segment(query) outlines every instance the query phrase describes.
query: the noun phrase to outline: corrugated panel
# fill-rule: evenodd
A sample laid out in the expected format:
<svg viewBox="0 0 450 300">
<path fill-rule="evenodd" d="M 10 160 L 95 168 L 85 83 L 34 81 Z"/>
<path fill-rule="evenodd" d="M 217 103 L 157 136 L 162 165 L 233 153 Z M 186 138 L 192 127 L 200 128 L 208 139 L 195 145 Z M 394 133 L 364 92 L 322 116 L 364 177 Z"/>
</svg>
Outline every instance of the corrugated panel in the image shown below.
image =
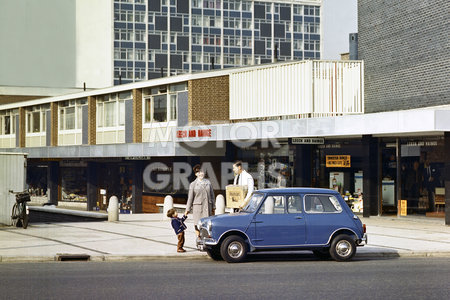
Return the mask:
<svg viewBox="0 0 450 300">
<path fill-rule="evenodd" d="M 237 72 L 230 74 L 230 120 L 246 119 L 293 115 L 331 115 L 363 112 L 362 81 L 362 62 L 324 61 L 304 61 L 297 63 L 284 64 L 251 70 Z"/>
<path fill-rule="evenodd" d="M 9 190 L 18 191 L 23 191 L 25 187 L 25 158 L 24 154 L 0 153 L 0 223 L 8 225 L 11 225 L 11 214 L 12 208 L 15 202 L 15 196 L 9 192 Z"/>
</svg>

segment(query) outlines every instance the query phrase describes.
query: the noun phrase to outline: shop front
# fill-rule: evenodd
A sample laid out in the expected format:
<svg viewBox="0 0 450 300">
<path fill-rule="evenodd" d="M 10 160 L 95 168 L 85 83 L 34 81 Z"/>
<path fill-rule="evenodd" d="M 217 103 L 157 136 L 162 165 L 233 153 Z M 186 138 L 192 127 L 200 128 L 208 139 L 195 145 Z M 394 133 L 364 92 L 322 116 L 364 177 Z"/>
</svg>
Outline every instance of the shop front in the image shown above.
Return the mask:
<svg viewBox="0 0 450 300">
<path fill-rule="evenodd" d="M 387 138 L 383 139 L 381 143 L 382 149 L 382 199 L 383 207 L 387 204 L 392 204 L 393 207 L 392 212 L 397 213 L 398 202 L 394 199 L 406 200 L 408 214 L 415 214 L 440 217 L 444 217 L 445 195 L 445 163 L 449 154 L 445 152 L 445 141 L 443 136 L 431 136 L 422 138 L 412 137 L 406 137 L 398 138 L 398 145 L 396 140 Z M 389 212 L 389 211 L 383 208 L 383 212 Z"/>
</svg>

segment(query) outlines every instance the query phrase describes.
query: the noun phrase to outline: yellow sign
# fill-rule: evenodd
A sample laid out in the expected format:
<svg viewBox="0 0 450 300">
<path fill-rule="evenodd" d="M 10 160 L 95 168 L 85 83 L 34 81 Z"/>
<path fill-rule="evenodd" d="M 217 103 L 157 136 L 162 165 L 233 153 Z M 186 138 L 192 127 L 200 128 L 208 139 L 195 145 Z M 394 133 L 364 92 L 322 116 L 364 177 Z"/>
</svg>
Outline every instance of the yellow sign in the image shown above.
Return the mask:
<svg viewBox="0 0 450 300">
<path fill-rule="evenodd" d="M 351 167 L 351 156 L 349 155 L 326 155 L 326 167 Z"/>
<path fill-rule="evenodd" d="M 407 214 L 407 200 L 400 200 L 400 215 L 402 216 L 406 216 Z"/>
</svg>

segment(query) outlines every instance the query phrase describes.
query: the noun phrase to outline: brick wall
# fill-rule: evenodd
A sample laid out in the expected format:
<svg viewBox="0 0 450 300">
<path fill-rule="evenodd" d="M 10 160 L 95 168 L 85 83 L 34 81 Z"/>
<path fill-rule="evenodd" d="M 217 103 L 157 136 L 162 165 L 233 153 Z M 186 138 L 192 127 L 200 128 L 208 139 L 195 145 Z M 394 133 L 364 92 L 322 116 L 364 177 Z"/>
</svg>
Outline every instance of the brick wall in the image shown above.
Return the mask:
<svg viewBox="0 0 450 300">
<path fill-rule="evenodd" d="M 19 130 L 19 147 L 26 147 L 26 124 L 25 120 L 26 116 L 25 112 L 25 108 L 21 107 L 19 109 L 19 116 L 18 114 L 19 120 L 19 128 L 16 128 L 16 130 Z"/>
<path fill-rule="evenodd" d="M 88 125 L 88 144 L 91 145 L 95 145 L 96 143 L 96 98 L 92 96 L 88 96 L 88 114 L 89 118 Z"/>
<path fill-rule="evenodd" d="M 448 23 L 449 1 L 445 0 L 424 1 L 420 0 L 390 1 L 380 0 L 358 0 L 358 55 L 365 63 L 365 112 L 373 112 L 398 110 L 450 104 L 449 64 L 450 54 L 448 39 L 450 35 L 450 27 Z"/>
<path fill-rule="evenodd" d="M 50 128 L 46 130 L 50 130 L 51 138 L 50 137 L 51 146 L 58 146 L 58 120 L 58 103 L 53 101 L 50 105 L 51 113 L 50 111 L 51 119 L 51 128 Z"/>
<path fill-rule="evenodd" d="M 132 91 L 133 99 L 133 143 L 141 143 L 142 141 L 142 90 L 140 89 L 135 89 Z"/>
<path fill-rule="evenodd" d="M 221 77 L 206 78 L 204 79 L 192 80 L 188 82 L 188 101 L 189 123 L 194 124 L 198 123 L 207 124 L 211 124 L 211 121 L 222 120 L 229 121 L 229 80 L 228 76 L 219 76 Z"/>
</svg>

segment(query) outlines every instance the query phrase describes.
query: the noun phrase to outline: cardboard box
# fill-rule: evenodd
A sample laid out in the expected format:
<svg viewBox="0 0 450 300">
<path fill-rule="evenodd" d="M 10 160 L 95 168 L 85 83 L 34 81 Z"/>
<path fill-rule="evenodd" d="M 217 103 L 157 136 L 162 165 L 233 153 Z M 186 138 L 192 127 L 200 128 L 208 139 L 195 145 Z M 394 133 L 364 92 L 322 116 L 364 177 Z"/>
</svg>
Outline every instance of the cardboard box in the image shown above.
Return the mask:
<svg viewBox="0 0 450 300">
<path fill-rule="evenodd" d="M 226 207 L 229 208 L 239 208 L 243 203 L 245 199 L 245 197 L 247 193 L 247 188 L 246 186 L 234 185 L 230 185 L 226 186 Z"/>
</svg>

